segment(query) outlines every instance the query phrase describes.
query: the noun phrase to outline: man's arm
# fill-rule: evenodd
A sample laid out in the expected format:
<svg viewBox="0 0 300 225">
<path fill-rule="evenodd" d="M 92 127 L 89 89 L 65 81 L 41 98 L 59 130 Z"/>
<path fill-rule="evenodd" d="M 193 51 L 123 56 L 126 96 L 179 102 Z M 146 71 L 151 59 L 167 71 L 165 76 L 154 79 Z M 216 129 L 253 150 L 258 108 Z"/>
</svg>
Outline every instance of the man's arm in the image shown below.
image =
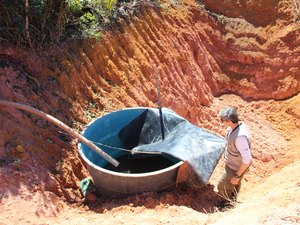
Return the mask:
<svg viewBox="0 0 300 225">
<path fill-rule="evenodd" d="M 240 178 L 239 177 L 243 175 L 243 174 L 251 164 L 252 162 L 252 158 L 250 149 L 249 142 L 246 136 L 239 136 L 238 138 L 237 136 L 235 143 L 236 147 L 239 151 L 241 153 L 242 161 L 242 162 L 236 173 L 236 175 L 231 181 L 232 184 L 237 185 L 238 183 Z"/>
</svg>

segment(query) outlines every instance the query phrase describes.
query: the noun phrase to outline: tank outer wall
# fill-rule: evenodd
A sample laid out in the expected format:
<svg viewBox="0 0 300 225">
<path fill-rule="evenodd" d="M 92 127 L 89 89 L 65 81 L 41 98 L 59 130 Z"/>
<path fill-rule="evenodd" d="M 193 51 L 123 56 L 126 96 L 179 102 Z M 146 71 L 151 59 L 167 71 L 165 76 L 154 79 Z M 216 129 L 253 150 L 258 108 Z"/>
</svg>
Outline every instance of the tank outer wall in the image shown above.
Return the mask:
<svg viewBox="0 0 300 225">
<path fill-rule="evenodd" d="M 106 197 L 125 197 L 131 195 L 145 192 L 149 192 L 164 191 L 173 189 L 176 185 L 176 180 L 179 167 L 184 163 L 182 161 L 172 166 L 165 169 L 154 172 L 148 173 L 138 174 L 138 177 L 131 174 L 128 175 L 119 173 L 115 173 L 111 174 L 88 165 L 87 166 L 90 173 L 93 178 L 95 185 L 97 189 L 100 194 Z"/>
</svg>

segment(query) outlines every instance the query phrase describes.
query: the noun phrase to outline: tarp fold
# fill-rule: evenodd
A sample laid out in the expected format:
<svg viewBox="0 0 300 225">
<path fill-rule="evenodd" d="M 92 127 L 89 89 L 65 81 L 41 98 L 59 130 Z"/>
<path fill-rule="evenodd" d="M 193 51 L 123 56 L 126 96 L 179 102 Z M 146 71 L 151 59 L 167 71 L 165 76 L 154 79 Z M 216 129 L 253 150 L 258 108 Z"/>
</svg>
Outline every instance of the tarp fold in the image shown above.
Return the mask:
<svg viewBox="0 0 300 225">
<path fill-rule="evenodd" d="M 120 131 L 119 136 L 125 147 L 132 150 L 132 154 L 135 154 L 145 152 L 159 152 L 163 154 L 170 155 L 184 161 L 187 161 L 201 182 L 207 184 L 212 173 L 225 148 L 225 139 L 205 129 L 203 129 L 194 125 L 168 108 L 162 108 L 163 124 L 165 138 L 163 141 L 162 139 L 160 117 L 158 109 L 148 108 L 141 115 L 132 121 Z"/>
</svg>

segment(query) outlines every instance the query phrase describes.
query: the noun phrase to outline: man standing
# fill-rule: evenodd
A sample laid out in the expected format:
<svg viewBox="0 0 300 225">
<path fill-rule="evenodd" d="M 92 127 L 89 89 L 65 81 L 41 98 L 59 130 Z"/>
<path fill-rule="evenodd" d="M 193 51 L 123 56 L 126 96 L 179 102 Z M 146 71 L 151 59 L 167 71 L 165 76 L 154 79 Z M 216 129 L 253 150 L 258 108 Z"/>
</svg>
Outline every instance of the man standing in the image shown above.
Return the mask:
<svg viewBox="0 0 300 225">
<path fill-rule="evenodd" d="M 252 162 L 252 158 L 250 148 L 250 135 L 246 126 L 243 122 L 239 120 L 238 114 L 236 108 L 229 107 L 221 110 L 219 114 L 221 121 L 224 125 L 228 126 L 228 132 L 226 136 L 227 144 L 226 149 L 224 155 L 226 165 L 225 167 L 225 171 L 218 184 L 218 191 L 223 199 L 222 203 L 221 201 L 222 206 L 230 205 L 237 200 L 237 195 L 240 190 L 241 186 L 241 181 L 245 173 L 248 169 Z"/>
</svg>

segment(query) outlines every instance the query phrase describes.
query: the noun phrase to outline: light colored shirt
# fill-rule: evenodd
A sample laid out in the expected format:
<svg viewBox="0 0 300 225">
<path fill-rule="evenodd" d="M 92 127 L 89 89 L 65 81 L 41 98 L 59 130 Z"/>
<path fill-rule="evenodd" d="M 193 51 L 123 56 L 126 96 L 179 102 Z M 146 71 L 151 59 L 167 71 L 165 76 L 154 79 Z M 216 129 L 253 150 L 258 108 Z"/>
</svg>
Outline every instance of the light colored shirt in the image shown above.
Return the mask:
<svg viewBox="0 0 300 225">
<path fill-rule="evenodd" d="M 242 162 L 246 164 L 249 164 L 252 160 L 251 152 L 250 149 L 249 142 L 246 136 L 238 136 L 235 141 L 235 145 L 238 150 L 240 153 L 242 158 Z"/>
</svg>

